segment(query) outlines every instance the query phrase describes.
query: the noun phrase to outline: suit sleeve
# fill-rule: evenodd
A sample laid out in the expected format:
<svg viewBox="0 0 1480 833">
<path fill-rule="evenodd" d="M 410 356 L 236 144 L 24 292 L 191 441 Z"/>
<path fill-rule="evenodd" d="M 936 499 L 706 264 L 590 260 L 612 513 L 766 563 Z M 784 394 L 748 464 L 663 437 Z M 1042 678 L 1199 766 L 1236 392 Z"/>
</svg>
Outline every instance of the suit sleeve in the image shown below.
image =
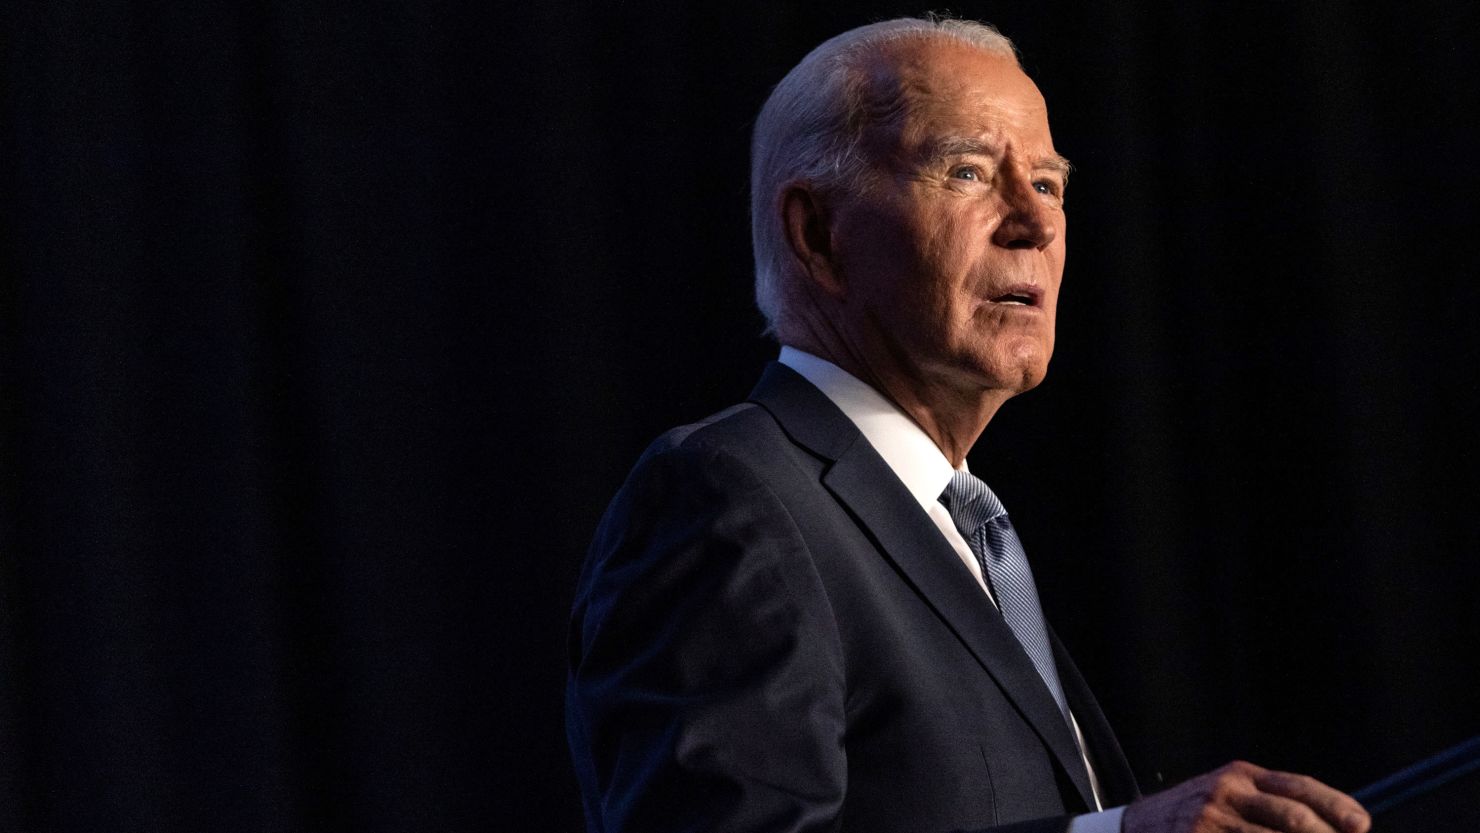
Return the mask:
<svg viewBox="0 0 1480 833">
<path fill-rule="evenodd" d="M 656 833 L 704 830 L 771 833 L 835 830 L 846 786 L 843 656 L 827 598 L 795 522 L 781 501 L 745 463 L 723 452 L 680 446 L 648 453 L 615 499 L 595 537 L 579 587 L 572 622 L 567 703 L 568 731 L 591 831 L 603 833 Z"/>
</svg>

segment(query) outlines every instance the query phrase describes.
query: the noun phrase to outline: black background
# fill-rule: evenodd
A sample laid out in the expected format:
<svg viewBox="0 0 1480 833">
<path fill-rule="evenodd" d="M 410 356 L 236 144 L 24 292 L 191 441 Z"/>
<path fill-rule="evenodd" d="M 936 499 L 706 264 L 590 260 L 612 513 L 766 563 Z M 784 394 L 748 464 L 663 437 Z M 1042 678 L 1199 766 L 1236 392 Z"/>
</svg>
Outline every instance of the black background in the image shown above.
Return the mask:
<svg viewBox="0 0 1480 833">
<path fill-rule="evenodd" d="M 580 821 L 561 717 L 566 610 L 587 537 L 627 468 L 654 435 L 742 398 L 773 351 L 749 300 L 748 127 L 770 87 L 814 44 L 850 26 L 922 9 L 885 4 L 538 4 L 10 2 L 4 10 L 0 252 L 0 829 L 220 831 L 578 830 Z M 952 10 L 1000 24 L 1047 96 L 1058 148 L 1076 162 L 1057 354 L 1047 384 L 1002 410 L 970 459 L 1013 508 L 1052 618 L 1098 692 L 1148 790 L 1241 756 L 1350 788 L 1480 731 L 1477 529 L 1479 391 L 1476 18 L 1470 4 L 963 3 Z M 1458 799 L 1415 829 L 1466 829 Z"/>
</svg>

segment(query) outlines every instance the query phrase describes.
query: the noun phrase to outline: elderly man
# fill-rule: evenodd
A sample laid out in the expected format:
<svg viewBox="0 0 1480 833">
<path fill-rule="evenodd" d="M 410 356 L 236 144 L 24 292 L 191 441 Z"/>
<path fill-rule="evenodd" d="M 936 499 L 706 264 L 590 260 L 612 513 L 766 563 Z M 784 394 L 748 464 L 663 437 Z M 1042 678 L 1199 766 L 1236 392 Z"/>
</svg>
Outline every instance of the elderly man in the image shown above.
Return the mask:
<svg viewBox="0 0 1480 833">
<path fill-rule="evenodd" d="M 1068 654 L 1044 622 L 1026 555 L 1001 503 L 966 467 L 967 452 L 1004 401 L 1042 381 L 1053 349 L 1055 306 L 1064 264 L 1067 161 L 1054 150 L 1042 96 L 1019 67 L 1012 44 L 989 26 L 962 21 L 905 19 L 862 27 L 825 42 L 789 73 L 766 102 L 754 131 L 752 202 L 758 301 L 783 349 L 747 402 L 664 435 L 642 458 L 603 519 L 581 580 L 572 624 L 568 719 L 570 740 L 591 831 L 1115 831 L 1161 833 L 1264 831 L 1364 833 L 1370 822 L 1356 801 L 1308 778 L 1238 764 L 1142 799 L 1113 733 Z"/>
</svg>

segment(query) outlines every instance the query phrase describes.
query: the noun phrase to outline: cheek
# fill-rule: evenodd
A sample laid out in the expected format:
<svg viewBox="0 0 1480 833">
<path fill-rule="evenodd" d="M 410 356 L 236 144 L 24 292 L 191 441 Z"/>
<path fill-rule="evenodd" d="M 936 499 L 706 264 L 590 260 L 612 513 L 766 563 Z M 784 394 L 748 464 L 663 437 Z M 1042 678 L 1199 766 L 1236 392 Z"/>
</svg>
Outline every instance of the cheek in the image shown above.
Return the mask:
<svg viewBox="0 0 1480 833">
<path fill-rule="evenodd" d="M 981 212 L 943 213 L 925 221 L 920 231 L 921 248 L 929 273 L 937 283 L 958 287 L 968 281 L 976 266 L 989 256 L 990 237 L 985 231 L 990 220 L 981 216 Z"/>
<path fill-rule="evenodd" d="M 1064 267 L 1067 250 L 1067 232 L 1064 215 L 1060 214 L 1058 218 L 1058 231 L 1054 240 L 1048 248 L 1048 258 L 1056 280 L 1061 278 Z"/>
<path fill-rule="evenodd" d="M 1047 301 L 1047 306 L 1050 313 L 1055 309 L 1058 297 L 1062 290 L 1065 264 L 1065 249 L 1060 240 L 1048 253 L 1046 258 L 1048 266 L 1049 276 L 1048 284 L 1051 289 Z"/>
<path fill-rule="evenodd" d="M 1002 211 L 993 209 L 990 205 L 977 205 L 942 219 L 937 227 L 949 250 L 942 260 L 950 271 L 958 280 L 968 280 L 973 273 L 994 271 L 994 261 L 1002 255 L 994 242 L 994 231 L 1003 221 Z"/>
</svg>

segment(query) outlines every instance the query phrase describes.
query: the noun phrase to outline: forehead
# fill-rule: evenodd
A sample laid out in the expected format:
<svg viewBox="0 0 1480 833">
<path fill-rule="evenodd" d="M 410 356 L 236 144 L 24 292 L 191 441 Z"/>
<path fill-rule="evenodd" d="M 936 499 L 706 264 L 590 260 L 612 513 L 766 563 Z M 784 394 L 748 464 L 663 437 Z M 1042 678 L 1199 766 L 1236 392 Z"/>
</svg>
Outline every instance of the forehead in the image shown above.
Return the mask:
<svg viewBox="0 0 1480 833">
<path fill-rule="evenodd" d="M 1052 153 L 1052 143 L 1044 98 L 1012 57 L 953 42 L 925 41 L 900 45 L 882 56 L 871 70 L 871 85 L 887 118 L 875 121 L 875 126 L 887 126 L 895 142 L 908 146 L 947 136 L 963 136 L 1008 141 L 1034 153 Z"/>
</svg>

